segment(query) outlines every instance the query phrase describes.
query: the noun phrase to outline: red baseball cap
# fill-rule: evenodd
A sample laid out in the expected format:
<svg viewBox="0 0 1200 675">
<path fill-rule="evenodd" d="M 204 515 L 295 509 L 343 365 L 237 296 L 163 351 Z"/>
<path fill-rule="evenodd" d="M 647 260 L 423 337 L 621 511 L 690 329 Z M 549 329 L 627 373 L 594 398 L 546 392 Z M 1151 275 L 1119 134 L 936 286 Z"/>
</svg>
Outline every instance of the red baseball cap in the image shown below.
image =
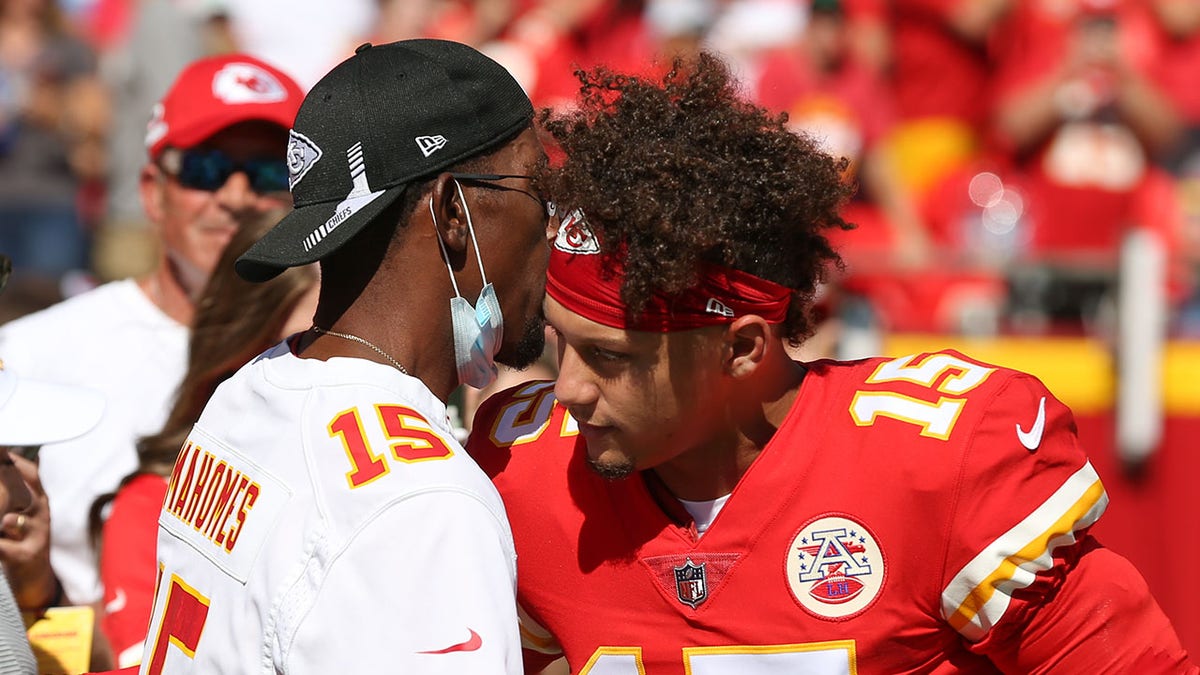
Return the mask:
<svg viewBox="0 0 1200 675">
<path fill-rule="evenodd" d="M 1078 10 L 1080 14 L 1087 16 L 1110 16 L 1122 9 L 1123 2 L 1120 0 L 1080 0 L 1078 4 Z"/>
<path fill-rule="evenodd" d="M 184 68 L 166 94 L 155 106 L 147 127 L 146 146 L 151 158 L 156 157 L 167 147 L 189 148 L 228 127 L 241 122 L 259 120 L 277 124 L 284 129 L 290 129 L 305 92 L 286 74 L 261 60 L 242 54 L 228 54 L 196 60 Z"/>
</svg>

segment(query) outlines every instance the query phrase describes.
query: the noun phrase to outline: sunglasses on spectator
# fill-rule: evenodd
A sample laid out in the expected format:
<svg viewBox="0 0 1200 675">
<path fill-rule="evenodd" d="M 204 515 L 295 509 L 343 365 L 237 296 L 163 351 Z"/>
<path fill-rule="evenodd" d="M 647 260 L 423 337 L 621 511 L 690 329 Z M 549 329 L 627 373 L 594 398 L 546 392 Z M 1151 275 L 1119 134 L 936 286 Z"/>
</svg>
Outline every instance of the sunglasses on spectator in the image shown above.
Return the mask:
<svg viewBox="0 0 1200 675">
<path fill-rule="evenodd" d="M 245 174 L 252 189 L 259 194 L 289 191 L 289 173 L 284 158 L 258 158 L 238 161 L 218 149 L 169 149 L 163 154 L 160 166 L 184 187 L 212 192 L 219 190 L 235 172 L 241 172 Z"/>
</svg>

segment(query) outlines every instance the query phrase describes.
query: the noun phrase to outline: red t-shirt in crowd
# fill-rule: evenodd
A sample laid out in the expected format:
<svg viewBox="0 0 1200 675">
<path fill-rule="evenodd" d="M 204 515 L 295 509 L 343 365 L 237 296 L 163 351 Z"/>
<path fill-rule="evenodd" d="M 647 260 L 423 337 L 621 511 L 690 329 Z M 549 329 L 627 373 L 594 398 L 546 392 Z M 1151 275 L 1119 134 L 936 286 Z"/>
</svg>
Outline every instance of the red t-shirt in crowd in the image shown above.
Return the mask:
<svg viewBox="0 0 1200 675">
<path fill-rule="evenodd" d="M 166 479 L 158 475 L 144 474 L 136 477 L 118 491 L 112 503 L 110 514 L 104 525 L 100 565 L 101 580 L 104 587 L 105 613 L 101 621 L 101 628 L 109 640 L 119 665 L 128 665 L 140 659 L 150 617 L 158 570 L 156 552 L 159 516 L 167 487 Z"/>
<path fill-rule="evenodd" d="M 988 61 L 985 43 L 969 41 L 949 27 L 950 17 L 957 7 L 975 0 L 892 0 L 890 19 L 893 55 L 892 62 L 896 103 L 900 118 L 948 117 L 961 120 L 974 127 L 982 124 L 987 110 Z"/>
</svg>

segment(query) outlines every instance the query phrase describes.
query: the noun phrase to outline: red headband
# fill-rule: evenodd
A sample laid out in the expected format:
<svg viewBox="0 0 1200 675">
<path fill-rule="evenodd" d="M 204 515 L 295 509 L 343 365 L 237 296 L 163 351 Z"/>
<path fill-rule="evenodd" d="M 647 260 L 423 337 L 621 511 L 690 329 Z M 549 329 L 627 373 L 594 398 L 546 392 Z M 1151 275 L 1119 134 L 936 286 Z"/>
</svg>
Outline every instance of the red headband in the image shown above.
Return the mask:
<svg viewBox="0 0 1200 675">
<path fill-rule="evenodd" d="M 702 262 L 697 283 L 683 292 L 671 295 L 656 292 L 650 297 L 640 315 L 631 319 L 620 296 L 620 289 L 624 274 L 624 263 L 601 251 L 597 241 L 577 209 L 564 218 L 551 252 L 547 276 L 546 293 L 567 309 L 595 322 L 614 328 L 654 332 L 669 332 L 730 323 L 738 316 L 750 314 L 761 316 L 770 323 L 782 323 L 786 318 L 792 291 L 786 287 L 735 269 Z"/>
</svg>

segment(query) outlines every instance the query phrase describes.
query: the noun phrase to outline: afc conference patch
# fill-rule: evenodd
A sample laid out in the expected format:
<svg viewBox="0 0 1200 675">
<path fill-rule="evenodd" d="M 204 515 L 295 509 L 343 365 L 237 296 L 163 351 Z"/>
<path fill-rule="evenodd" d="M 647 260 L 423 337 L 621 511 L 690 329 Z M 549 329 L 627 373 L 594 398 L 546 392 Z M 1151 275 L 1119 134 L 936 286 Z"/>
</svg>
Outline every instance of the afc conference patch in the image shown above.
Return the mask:
<svg viewBox="0 0 1200 675">
<path fill-rule="evenodd" d="M 689 557 L 683 566 L 673 568 L 675 577 L 677 597 L 679 601 L 690 606 L 694 609 L 708 597 L 708 591 L 705 564 L 695 565 Z"/>
<path fill-rule="evenodd" d="M 864 524 L 845 514 L 825 514 L 809 521 L 798 530 L 787 551 L 786 570 L 788 585 L 796 601 L 809 613 L 820 618 L 834 620 L 847 619 L 864 611 L 875 601 L 883 587 L 886 576 L 884 556 L 876 538 Z"/>
</svg>

